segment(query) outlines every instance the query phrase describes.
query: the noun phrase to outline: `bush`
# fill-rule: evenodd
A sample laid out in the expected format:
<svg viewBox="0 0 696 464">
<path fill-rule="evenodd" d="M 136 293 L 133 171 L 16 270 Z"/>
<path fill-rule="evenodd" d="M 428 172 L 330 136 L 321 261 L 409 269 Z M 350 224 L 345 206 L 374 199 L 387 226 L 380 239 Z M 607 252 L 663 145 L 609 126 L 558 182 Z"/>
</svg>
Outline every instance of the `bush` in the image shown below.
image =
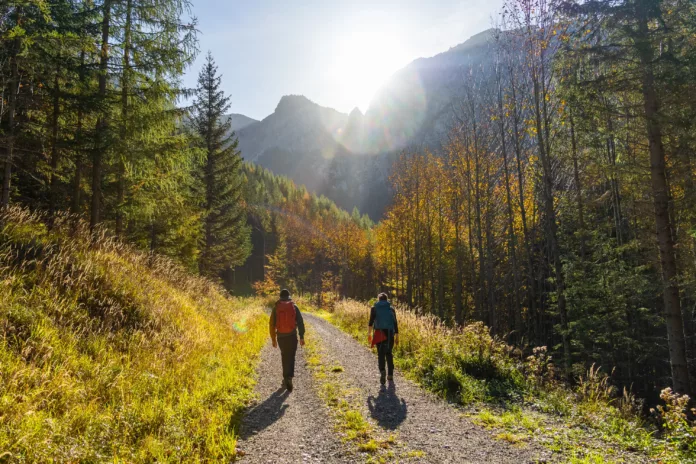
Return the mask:
<svg viewBox="0 0 696 464">
<path fill-rule="evenodd" d="M 683 395 L 673 392 L 671 388 L 667 388 L 661 391 L 660 397 L 665 403 L 665 405 L 658 405 L 656 410 L 652 408 L 651 412 L 657 416 L 663 430 L 665 437 L 670 445 L 684 452 L 684 454 L 692 457 L 696 457 L 696 423 L 691 423 L 688 419 L 687 412 L 690 400 L 689 395 Z M 692 415 L 696 416 L 696 409 L 691 409 Z"/>
</svg>

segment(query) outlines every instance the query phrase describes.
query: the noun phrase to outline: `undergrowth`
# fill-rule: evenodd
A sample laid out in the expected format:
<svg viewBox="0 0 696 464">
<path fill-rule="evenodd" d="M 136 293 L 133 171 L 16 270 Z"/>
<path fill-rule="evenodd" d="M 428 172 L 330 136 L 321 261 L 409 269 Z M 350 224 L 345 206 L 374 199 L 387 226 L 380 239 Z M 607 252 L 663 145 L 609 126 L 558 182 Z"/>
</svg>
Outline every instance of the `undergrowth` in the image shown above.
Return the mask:
<svg viewBox="0 0 696 464">
<path fill-rule="evenodd" d="M 207 280 L 191 276 L 167 259 L 140 253 L 105 236 L 90 234 L 85 225 L 67 217 L 57 218 L 50 229 L 40 217 L 18 208 L 10 208 L 0 215 L 0 433 L 0 462 L 191 462 L 232 460 L 236 450 L 235 428 L 252 391 L 254 359 L 264 343 L 267 327 L 261 303 L 230 299 L 217 286 Z"/>
<path fill-rule="evenodd" d="M 573 462 L 626 462 L 649 459 L 664 463 L 696 462 L 696 427 L 686 419 L 687 397 L 674 394 L 668 389 L 663 392 L 664 406 L 655 411 L 655 420 L 648 421 L 640 413 L 640 402 L 627 392 L 620 396 L 615 394 L 606 374 L 594 366 L 572 387 L 555 380 L 552 362 L 544 347 L 538 347 L 530 357 L 523 358 L 519 351 L 490 336 L 488 329 L 480 322 L 460 328 L 447 327 L 434 317 L 417 315 L 403 307 L 397 307 L 400 343 L 395 348 L 395 364 L 409 377 L 440 396 L 480 412 L 471 414 L 478 423 L 497 430 L 496 438 L 518 445 L 534 441 L 558 452 Z M 322 316 L 366 345 L 369 305 L 351 300 L 336 302 L 331 312 L 318 312 Z"/>
</svg>

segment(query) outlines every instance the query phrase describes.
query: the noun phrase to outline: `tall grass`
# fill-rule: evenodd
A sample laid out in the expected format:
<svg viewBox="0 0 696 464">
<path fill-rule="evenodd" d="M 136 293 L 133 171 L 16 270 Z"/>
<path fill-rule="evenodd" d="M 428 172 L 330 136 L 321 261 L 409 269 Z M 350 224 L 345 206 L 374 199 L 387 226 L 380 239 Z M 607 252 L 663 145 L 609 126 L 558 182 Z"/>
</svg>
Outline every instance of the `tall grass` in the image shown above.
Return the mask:
<svg viewBox="0 0 696 464">
<path fill-rule="evenodd" d="M 0 214 L 0 431 L 0 461 L 21 462 L 129 462 L 230 460 L 235 454 L 235 429 L 240 413 L 252 394 L 253 360 L 264 343 L 266 325 L 261 303 L 229 299 L 216 285 L 207 280 L 191 276 L 169 260 L 139 252 L 107 237 L 104 233 L 90 234 L 85 225 L 67 217 L 58 217 L 49 228 L 43 218 L 19 208 L 10 208 Z"/>
</svg>

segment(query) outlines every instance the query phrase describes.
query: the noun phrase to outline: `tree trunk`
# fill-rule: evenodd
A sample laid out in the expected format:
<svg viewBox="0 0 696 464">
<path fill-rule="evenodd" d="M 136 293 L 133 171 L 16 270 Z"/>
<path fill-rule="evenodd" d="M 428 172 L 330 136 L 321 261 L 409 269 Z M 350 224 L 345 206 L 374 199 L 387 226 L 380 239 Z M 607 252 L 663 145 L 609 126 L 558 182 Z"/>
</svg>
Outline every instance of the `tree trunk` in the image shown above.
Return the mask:
<svg viewBox="0 0 696 464">
<path fill-rule="evenodd" d="M 451 203 L 452 217 L 454 225 L 455 242 L 454 245 L 455 259 L 454 294 L 455 320 L 457 324 L 463 324 L 463 287 L 462 283 L 464 271 L 464 266 L 462 252 L 461 221 L 460 215 L 461 211 L 461 199 L 459 186 L 455 184 L 451 187 L 452 195 Z M 456 178 L 454 163 L 456 163 L 456 159 L 455 155 L 451 155 L 450 164 L 451 173 L 450 178 Z"/>
<path fill-rule="evenodd" d="M 520 116 L 517 98 L 517 89 L 515 77 L 515 69 L 510 65 L 508 65 L 508 70 L 510 81 L 510 88 L 512 103 L 512 109 L 511 113 L 513 126 L 513 136 L 518 186 L 520 213 L 524 243 L 524 248 L 527 255 L 527 263 L 528 307 L 529 307 L 528 326 L 530 328 L 535 326 L 531 323 L 537 315 L 537 309 L 536 282 L 534 278 L 534 263 L 531 242 L 527 224 L 527 211 L 524 199 L 525 191 L 524 173 L 522 166 L 522 150 L 520 140 Z"/>
<path fill-rule="evenodd" d="M 571 110 L 569 117 L 570 121 L 570 127 L 571 143 L 573 167 L 573 173 L 576 192 L 576 203 L 578 211 L 578 223 L 580 238 L 580 249 L 581 257 L 584 259 L 586 255 L 584 212 L 584 208 L 578 163 L 577 144 L 575 131 L 574 118 Z"/>
<path fill-rule="evenodd" d="M 498 68 L 496 68 L 496 75 L 498 87 L 498 100 L 499 124 L 504 173 L 508 219 L 508 244 L 513 276 L 513 294 L 514 308 L 510 323 L 516 331 L 520 326 L 520 313 L 521 309 L 519 293 L 519 282 L 517 261 L 516 242 L 516 236 L 514 228 L 514 217 L 507 152 L 507 143 L 503 102 L 502 85 L 500 73 Z"/>
<path fill-rule="evenodd" d="M 553 173 L 548 151 L 548 141 L 544 139 L 549 133 L 548 117 L 545 110 L 545 103 L 542 115 L 542 104 L 545 100 L 547 94 L 543 86 L 543 73 L 539 76 L 535 67 L 532 72 L 534 107 L 537 145 L 543 172 L 542 177 L 543 207 L 547 225 L 547 241 L 554 271 L 557 297 L 557 305 L 560 319 L 565 371 L 566 375 L 570 373 L 570 369 L 572 365 L 565 297 L 565 291 L 562 265 L 557 237 L 557 228 L 553 192 Z M 537 65 L 544 71 L 543 52 L 540 57 L 541 63 Z"/>
<path fill-rule="evenodd" d="M 659 103 L 653 71 L 653 51 L 649 39 L 648 21 L 646 12 L 641 12 L 639 19 L 640 40 L 637 44 L 642 70 L 641 84 L 649 145 L 651 180 L 657 238 L 661 265 L 664 303 L 664 314 L 666 325 L 673 384 L 673 389 L 680 393 L 691 393 L 689 375 L 686 357 L 686 348 L 684 326 L 677 279 L 678 275 L 669 209 L 670 196 L 667 185 L 665 158 L 659 114 Z"/>
<path fill-rule="evenodd" d="M 101 187 L 102 179 L 102 167 L 105 133 L 107 128 L 106 115 L 106 111 L 102 108 L 96 124 L 95 139 L 95 143 L 92 158 L 92 195 L 90 221 L 90 227 L 92 231 L 101 221 L 101 213 L 102 191 Z M 105 0 L 103 7 L 102 34 L 98 82 L 99 84 L 99 98 L 103 105 L 106 99 L 106 93 L 108 66 L 111 7 L 111 0 Z"/>
<path fill-rule="evenodd" d="M 73 190 L 71 206 L 72 213 L 76 215 L 80 213 L 81 203 L 81 188 L 83 168 L 83 130 L 83 113 L 82 102 L 78 102 L 77 117 L 76 135 L 77 147 L 75 151 L 75 170 L 73 182 Z M 79 80 L 82 85 L 84 82 L 84 75 L 85 53 L 84 48 L 80 54 L 80 59 Z"/>
<path fill-rule="evenodd" d="M 127 0 L 126 5 L 126 14 L 124 35 L 123 66 L 121 85 L 121 143 L 125 150 L 120 155 L 118 167 L 116 213 L 116 235 L 120 237 L 123 233 L 123 210 L 125 195 L 125 157 L 128 156 L 128 145 L 127 141 L 128 133 L 128 106 L 130 62 L 132 17 L 132 0 Z"/>
<path fill-rule="evenodd" d="M 60 89 L 59 83 L 60 65 L 60 55 L 59 53 L 54 80 L 54 87 L 53 110 L 51 124 L 51 147 L 49 195 L 49 212 L 51 219 L 55 216 L 56 210 L 56 203 L 58 199 L 58 183 L 57 174 L 59 161 L 58 142 L 58 125 L 60 109 L 60 97 L 59 93 Z"/>
<path fill-rule="evenodd" d="M 0 201 L 0 208 L 8 206 L 10 201 L 10 194 L 12 170 L 13 165 L 15 134 L 15 116 L 19 86 L 17 55 L 20 45 L 21 47 L 20 39 L 16 38 L 9 58 L 10 64 L 10 82 L 8 98 L 8 138 L 3 173 L 2 195 Z"/>
</svg>

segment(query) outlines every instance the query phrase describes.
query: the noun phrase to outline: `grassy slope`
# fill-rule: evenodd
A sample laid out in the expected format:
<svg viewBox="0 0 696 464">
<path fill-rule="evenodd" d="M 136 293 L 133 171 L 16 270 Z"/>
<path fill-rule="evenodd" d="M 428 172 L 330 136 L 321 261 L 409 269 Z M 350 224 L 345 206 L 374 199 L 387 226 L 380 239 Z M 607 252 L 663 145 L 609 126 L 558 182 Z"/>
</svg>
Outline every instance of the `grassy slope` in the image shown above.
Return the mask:
<svg viewBox="0 0 696 464">
<path fill-rule="evenodd" d="M 234 427 L 252 392 L 254 359 L 265 341 L 266 325 L 261 303 L 230 299 L 208 281 L 189 276 L 165 259 L 152 258 L 103 238 L 90 246 L 85 229 L 76 231 L 64 220 L 59 220 L 50 232 L 42 221 L 20 209 L 11 209 L 0 216 L 0 423 L 0 462 L 99 461 L 126 462 L 230 460 L 235 451 Z"/>
<path fill-rule="evenodd" d="M 395 362 L 407 375 L 435 393 L 468 407 L 468 415 L 483 426 L 498 430 L 497 438 L 523 446 L 531 439 L 558 452 L 569 462 L 588 463 L 650 461 L 666 463 L 696 462 L 696 426 L 687 423 L 679 406 L 663 414 L 664 426 L 660 435 L 655 425 L 645 422 L 638 413 L 638 403 L 627 394 L 621 399 L 616 399 L 606 377 L 593 370 L 572 389 L 553 380 L 553 367 L 544 350 L 536 350 L 535 355 L 523 360 L 519 352 L 492 338 L 482 324 L 474 324 L 457 331 L 446 327 L 433 318 L 417 316 L 404 308 L 398 308 L 401 344 L 395 350 Z M 337 303 L 333 311 L 318 313 L 366 345 L 368 308 L 366 304 L 348 300 Z"/>
</svg>

